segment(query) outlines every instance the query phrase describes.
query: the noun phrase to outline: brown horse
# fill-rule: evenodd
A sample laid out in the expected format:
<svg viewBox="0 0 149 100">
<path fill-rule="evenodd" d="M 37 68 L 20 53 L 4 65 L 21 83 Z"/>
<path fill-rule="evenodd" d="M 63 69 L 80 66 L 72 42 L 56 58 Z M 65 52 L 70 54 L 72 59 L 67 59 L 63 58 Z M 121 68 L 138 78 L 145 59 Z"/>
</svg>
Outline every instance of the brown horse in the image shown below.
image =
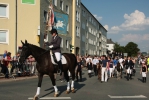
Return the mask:
<svg viewBox="0 0 149 100">
<path fill-rule="evenodd" d="M 58 89 L 57 89 L 55 80 L 54 76 L 55 68 L 51 61 L 50 51 L 46 51 L 46 50 L 31 44 L 29 44 L 25 39 L 25 43 L 21 41 L 22 43 L 22 50 L 19 61 L 22 62 L 24 62 L 26 58 L 30 55 L 32 55 L 35 59 L 37 63 L 36 66 L 38 73 L 38 79 L 39 77 L 37 91 L 35 97 L 34 95 L 34 100 L 37 100 L 38 98 L 39 93 L 40 95 L 40 90 L 42 82 L 43 76 L 45 74 L 49 75 L 50 78 L 52 82 L 52 84 L 55 90 L 55 92 L 54 96 L 57 97 L 58 95 Z M 63 66 L 64 76 L 67 82 L 67 88 L 66 93 L 69 93 L 71 88 L 72 93 L 73 92 L 75 92 L 74 85 L 75 73 L 75 69 L 77 62 L 77 60 L 74 54 L 71 54 L 65 53 L 62 55 L 66 58 L 67 64 L 64 64 Z M 72 80 L 71 87 L 70 89 L 69 77 L 67 71 L 68 73 L 68 69 L 69 70 L 72 76 Z"/>
<path fill-rule="evenodd" d="M 98 64 L 98 80 L 101 81 L 101 66 L 102 65 Z"/>
</svg>

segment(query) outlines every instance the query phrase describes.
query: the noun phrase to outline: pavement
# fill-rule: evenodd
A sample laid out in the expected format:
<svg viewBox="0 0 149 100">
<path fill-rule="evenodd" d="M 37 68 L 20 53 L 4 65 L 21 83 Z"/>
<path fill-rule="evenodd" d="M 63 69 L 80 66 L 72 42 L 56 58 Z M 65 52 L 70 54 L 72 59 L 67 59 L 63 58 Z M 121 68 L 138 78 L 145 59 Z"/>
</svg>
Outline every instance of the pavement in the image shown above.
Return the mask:
<svg viewBox="0 0 149 100">
<path fill-rule="evenodd" d="M 118 99 L 127 100 L 149 100 L 149 95 L 148 97 L 149 92 L 149 88 L 148 83 L 149 85 L 149 78 L 147 74 L 147 83 L 142 83 L 141 80 L 140 68 L 137 67 L 136 70 L 137 71 L 135 76 L 132 77 L 133 79 L 129 81 L 126 80 L 126 75 L 124 74 L 122 79 L 118 80 L 115 78 L 110 78 L 108 82 L 105 82 L 101 83 L 98 79 L 97 81 L 97 76 L 92 75 L 92 76 L 90 79 L 88 76 L 87 71 L 88 70 L 84 69 L 83 70 L 82 76 L 83 78 L 82 82 L 75 82 L 75 88 L 76 92 L 67 94 L 65 92 L 67 88 L 67 82 L 60 82 L 60 77 L 58 74 L 56 84 L 58 88 L 59 94 L 57 98 L 53 98 L 54 93 L 54 89 L 51 82 L 49 77 L 44 77 L 43 80 L 41 89 L 39 97 L 40 98 L 43 100 L 51 100 L 55 99 L 60 100 L 64 100 L 68 99 L 75 100 L 114 100 Z M 29 100 L 33 98 L 33 97 L 36 93 L 38 81 L 37 76 L 26 77 L 19 81 L 15 81 L 13 80 L 10 82 L 0 82 L 0 100 Z M 15 78 L 18 79 L 20 78 Z"/>
<path fill-rule="evenodd" d="M 0 83 L 5 82 L 16 81 L 29 79 L 38 78 L 38 76 L 37 75 L 27 76 L 23 76 L 19 77 L 15 74 L 14 74 L 9 78 L 5 78 L 5 77 L 2 73 L 0 76 Z"/>
</svg>

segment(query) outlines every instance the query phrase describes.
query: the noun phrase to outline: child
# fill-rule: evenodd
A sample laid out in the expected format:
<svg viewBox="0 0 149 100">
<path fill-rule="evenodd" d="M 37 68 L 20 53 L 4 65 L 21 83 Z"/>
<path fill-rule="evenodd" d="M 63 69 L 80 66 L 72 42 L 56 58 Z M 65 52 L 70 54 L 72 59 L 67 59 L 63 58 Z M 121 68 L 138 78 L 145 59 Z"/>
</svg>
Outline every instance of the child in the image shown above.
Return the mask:
<svg viewBox="0 0 149 100">
<path fill-rule="evenodd" d="M 91 59 L 89 59 L 89 62 L 87 64 L 88 71 L 89 79 L 91 76 L 91 72 L 93 65 L 92 67 Z"/>
<path fill-rule="evenodd" d="M 147 67 L 144 61 L 143 60 L 141 69 L 140 74 L 142 73 L 142 82 L 145 83 L 146 83 L 146 77 L 147 71 Z"/>
</svg>

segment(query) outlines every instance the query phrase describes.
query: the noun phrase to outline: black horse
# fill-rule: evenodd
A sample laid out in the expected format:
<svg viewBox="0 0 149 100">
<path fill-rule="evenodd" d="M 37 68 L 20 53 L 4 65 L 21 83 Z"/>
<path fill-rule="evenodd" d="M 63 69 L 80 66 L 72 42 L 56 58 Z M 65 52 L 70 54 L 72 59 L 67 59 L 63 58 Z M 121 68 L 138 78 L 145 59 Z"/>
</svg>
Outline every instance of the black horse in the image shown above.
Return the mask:
<svg viewBox="0 0 149 100">
<path fill-rule="evenodd" d="M 55 92 L 54 96 L 57 97 L 58 95 L 58 89 L 57 89 L 55 80 L 54 76 L 55 68 L 51 61 L 50 51 L 48 51 L 32 44 L 29 44 L 25 39 L 25 43 L 21 41 L 22 43 L 22 50 L 19 61 L 22 62 L 30 55 L 32 55 L 35 59 L 37 63 L 36 66 L 38 73 L 38 78 L 39 78 L 38 82 L 38 86 L 36 94 L 34 97 L 34 100 L 38 99 L 38 95 L 40 94 L 40 90 L 42 82 L 43 76 L 45 74 L 49 75 L 50 78 L 52 82 L 52 84 L 55 90 Z M 74 86 L 75 72 L 75 68 L 77 64 L 77 60 L 74 54 L 64 53 L 63 55 L 66 59 L 67 60 L 67 64 L 64 64 L 63 67 L 64 72 L 64 76 L 67 82 L 67 88 L 66 93 L 68 94 L 70 91 L 70 85 L 69 81 L 68 70 L 69 70 L 72 76 L 71 91 L 74 92 L 75 92 Z"/>
</svg>

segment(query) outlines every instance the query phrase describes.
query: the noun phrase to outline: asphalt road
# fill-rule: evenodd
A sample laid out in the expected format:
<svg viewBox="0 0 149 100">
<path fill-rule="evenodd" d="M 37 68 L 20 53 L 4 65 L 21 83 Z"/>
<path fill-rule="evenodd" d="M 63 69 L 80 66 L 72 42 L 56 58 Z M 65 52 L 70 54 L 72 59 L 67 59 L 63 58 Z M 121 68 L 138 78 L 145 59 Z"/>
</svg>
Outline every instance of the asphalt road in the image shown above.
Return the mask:
<svg viewBox="0 0 149 100">
<path fill-rule="evenodd" d="M 59 80 L 60 77 L 57 78 L 57 85 L 60 92 L 59 95 L 59 100 L 61 99 L 66 100 L 66 99 L 77 100 L 116 100 L 117 97 L 117 99 L 128 100 L 149 100 L 149 78 L 147 74 L 147 83 L 143 83 L 140 81 L 141 77 L 140 73 L 139 75 L 140 68 L 136 68 L 137 72 L 135 76 L 133 76 L 133 79 L 129 81 L 128 81 L 124 78 L 125 74 L 121 80 L 116 80 L 116 78 L 113 78 L 109 79 L 109 81 L 105 83 L 100 83 L 97 79 L 97 77 L 93 76 L 90 78 L 88 78 L 87 72 L 88 71 L 84 69 L 83 72 L 83 82 L 75 82 L 75 85 L 76 93 L 74 93 L 66 94 L 65 91 L 67 87 L 66 86 L 67 83 L 65 82 L 61 83 Z M 0 100 L 28 100 L 34 96 L 36 92 L 37 86 L 37 78 L 33 78 L 35 79 L 28 79 L 16 81 L 2 82 L 0 82 Z M 40 97 L 43 100 L 53 100 L 49 98 L 54 96 L 54 90 L 51 83 L 50 78 L 46 76 L 43 80 Z"/>
</svg>

